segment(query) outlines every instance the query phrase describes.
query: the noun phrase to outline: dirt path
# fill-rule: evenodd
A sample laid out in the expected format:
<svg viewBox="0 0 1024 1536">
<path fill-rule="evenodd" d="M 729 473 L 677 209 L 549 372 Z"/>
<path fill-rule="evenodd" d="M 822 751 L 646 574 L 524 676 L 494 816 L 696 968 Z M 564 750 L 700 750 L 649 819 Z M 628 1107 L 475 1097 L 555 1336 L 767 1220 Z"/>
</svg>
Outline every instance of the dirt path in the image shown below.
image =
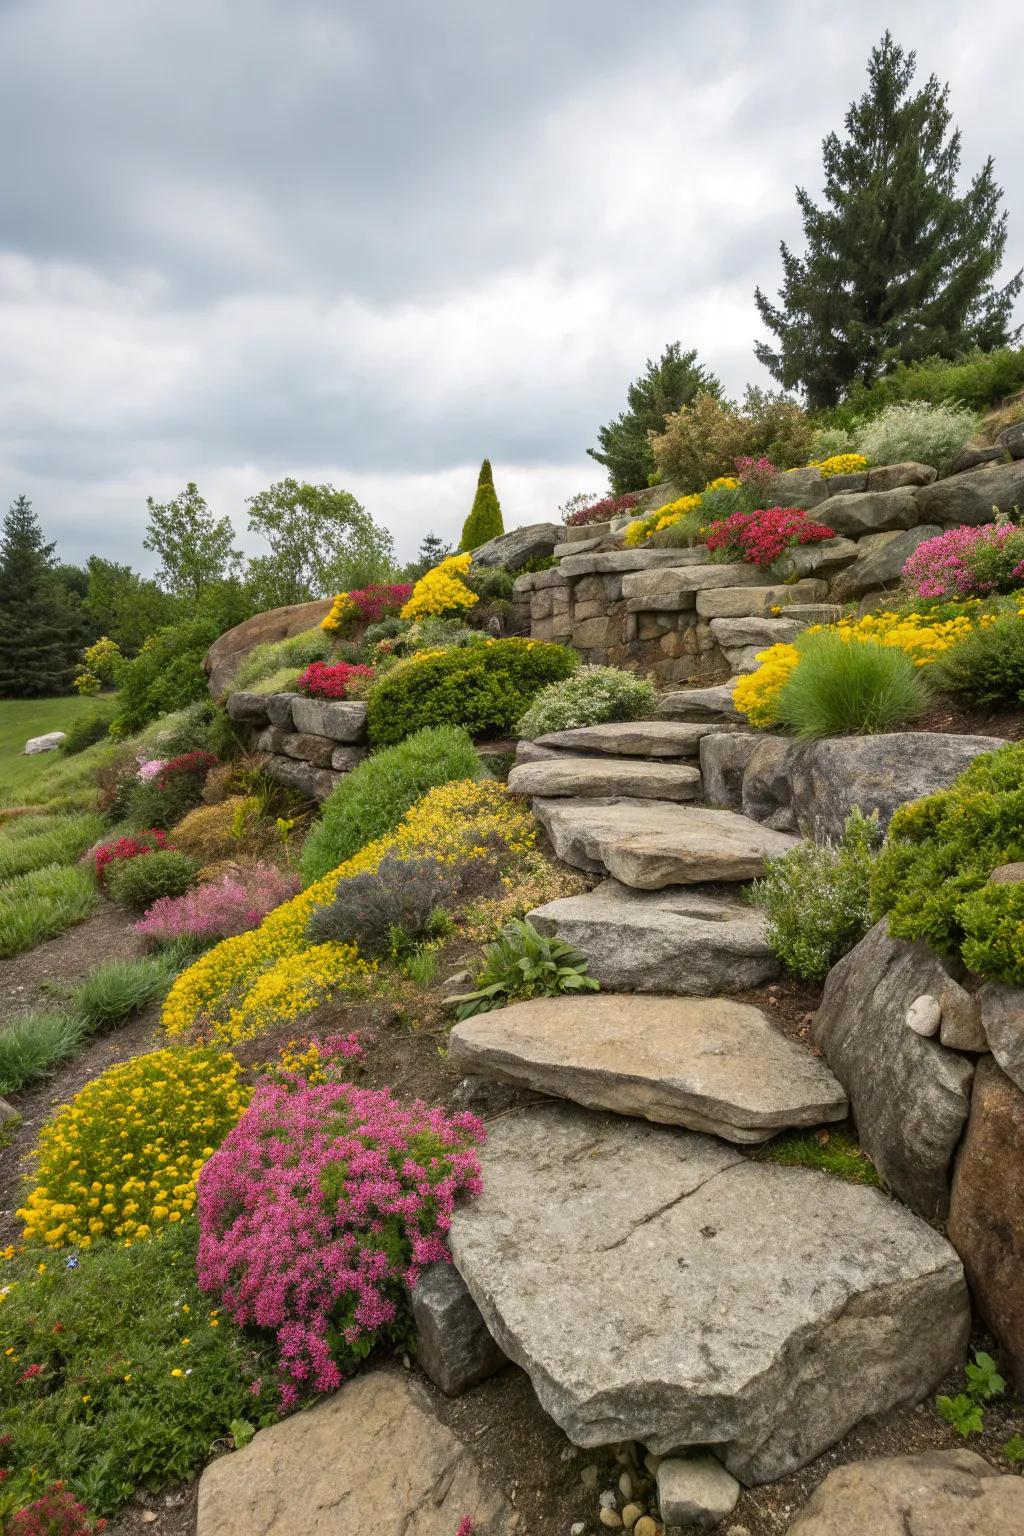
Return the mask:
<svg viewBox="0 0 1024 1536">
<path fill-rule="evenodd" d="M 0 1028 L 18 1014 L 54 1004 L 59 1001 L 61 991 L 83 979 L 89 970 L 103 961 L 131 958 L 143 953 L 143 943 L 131 930 L 132 919 L 120 908 L 102 900 L 97 910 L 90 918 L 30 950 L 0 962 Z"/>
</svg>

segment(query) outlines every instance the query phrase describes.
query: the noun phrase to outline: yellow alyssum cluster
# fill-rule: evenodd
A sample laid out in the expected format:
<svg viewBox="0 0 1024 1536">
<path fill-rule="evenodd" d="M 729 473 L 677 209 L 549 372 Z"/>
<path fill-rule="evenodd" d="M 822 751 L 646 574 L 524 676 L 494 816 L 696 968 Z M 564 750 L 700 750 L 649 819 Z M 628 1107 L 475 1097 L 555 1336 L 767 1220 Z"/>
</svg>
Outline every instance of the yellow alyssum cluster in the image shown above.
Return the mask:
<svg viewBox="0 0 1024 1536">
<path fill-rule="evenodd" d="M 919 668 L 926 666 L 969 634 L 973 626 L 972 617 L 961 615 L 945 621 L 930 621 L 927 616 L 914 613 L 902 615 L 892 612 L 881 612 L 856 619 L 843 619 L 830 626 L 813 625 L 804 632 L 808 635 L 827 633 L 838 634 L 846 644 L 873 644 L 903 650 Z M 801 650 L 794 644 L 778 644 L 758 653 L 756 659 L 760 664 L 756 671 L 741 678 L 733 693 L 733 703 L 754 726 L 769 727 L 776 723 L 778 698 L 783 686 L 801 659 Z"/>
<path fill-rule="evenodd" d="M 359 617 L 359 610 L 347 592 L 340 592 L 334 597 L 331 610 L 321 622 L 320 628 L 329 634 L 334 634 L 343 629 L 348 621 Z"/>
<path fill-rule="evenodd" d="M 830 456 L 822 460 L 812 460 L 809 467 L 814 467 L 818 468 L 823 479 L 839 475 L 860 473 L 868 469 L 868 461 L 865 456 L 854 452 L 849 452 Z"/>
<path fill-rule="evenodd" d="M 470 590 L 461 578 L 469 571 L 472 557 L 469 552 L 447 558 L 417 581 L 409 598 L 401 611 L 401 619 L 412 619 L 460 612 L 473 607 L 479 600 L 478 595 Z"/>
<path fill-rule="evenodd" d="M 529 851 L 536 841 L 532 817 L 498 782 L 461 780 L 434 788 L 411 808 L 394 831 L 366 845 L 356 855 L 268 915 L 258 929 L 225 940 L 206 953 L 177 979 L 164 1004 L 163 1028 L 172 1036 L 199 1027 L 213 1039 L 227 1043 L 252 1038 L 277 1023 L 293 1021 L 341 990 L 364 986 L 376 968 L 360 958 L 355 946 L 336 943 L 310 944 L 305 934 L 312 912 L 331 903 L 339 879 L 376 870 L 387 853 L 405 857 L 418 853 L 452 864 L 493 856 L 496 843 L 514 854 Z"/>
<path fill-rule="evenodd" d="M 704 494 L 719 489 L 736 489 L 741 482 L 734 476 L 719 476 L 706 484 L 703 492 L 684 495 L 629 524 L 624 535 L 624 544 L 628 547 L 640 547 L 655 533 L 672 526 L 685 516 L 700 508 Z"/>
<path fill-rule="evenodd" d="M 26 1242 L 42 1242 L 51 1247 L 89 1247 L 96 1238 L 146 1239 L 194 1209 L 198 1171 L 244 1112 L 250 1095 L 240 1078 L 241 1066 L 233 1056 L 208 1049 L 160 1049 L 107 1069 L 61 1108 L 39 1136 L 37 1182 L 19 1216 L 24 1223 Z"/>
</svg>

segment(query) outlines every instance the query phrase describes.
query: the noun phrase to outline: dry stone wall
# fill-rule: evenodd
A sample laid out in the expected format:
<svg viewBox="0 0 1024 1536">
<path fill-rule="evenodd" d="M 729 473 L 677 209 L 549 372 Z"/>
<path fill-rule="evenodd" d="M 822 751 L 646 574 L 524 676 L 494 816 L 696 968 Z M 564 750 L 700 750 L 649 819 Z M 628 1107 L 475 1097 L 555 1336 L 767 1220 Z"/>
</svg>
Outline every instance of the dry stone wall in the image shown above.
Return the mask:
<svg viewBox="0 0 1024 1536">
<path fill-rule="evenodd" d="M 623 527 L 573 528 L 554 551 L 558 564 L 547 570 L 521 576 L 515 584 L 516 624 L 535 639 L 560 641 L 575 648 L 587 662 L 617 665 L 648 673 L 662 683 L 712 683 L 753 667 L 757 650 L 792 637 L 799 627 L 836 617 L 837 605 L 857 603 L 864 612 L 877 607 L 898 582 L 906 559 L 920 543 L 955 525 L 976 526 L 1024 504 L 1024 459 L 988 464 L 939 480 L 930 466 L 913 463 L 884 466 L 858 474 L 823 479 L 816 469 L 795 470 L 779 477 L 775 491 L 779 504 L 799 507 L 834 529 L 838 538 L 787 552 L 768 572 L 752 566 L 711 564 L 705 549 L 623 548 Z M 671 488 L 658 487 L 656 506 L 671 498 Z"/>
<path fill-rule="evenodd" d="M 227 699 L 227 713 L 247 734 L 249 747 L 261 756 L 267 772 L 276 780 L 318 801 L 324 800 L 336 786 L 366 755 L 366 704 L 356 701 L 332 701 L 311 699 L 296 693 L 263 694 L 238 690 Z"/>
</svg>

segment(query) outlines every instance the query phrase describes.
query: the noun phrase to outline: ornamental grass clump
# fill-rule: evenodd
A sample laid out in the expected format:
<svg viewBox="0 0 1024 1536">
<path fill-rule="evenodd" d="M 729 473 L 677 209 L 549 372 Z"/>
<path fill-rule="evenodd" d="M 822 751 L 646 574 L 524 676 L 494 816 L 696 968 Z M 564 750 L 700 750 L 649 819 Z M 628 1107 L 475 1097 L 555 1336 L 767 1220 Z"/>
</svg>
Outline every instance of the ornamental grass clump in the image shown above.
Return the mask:
<svg viewBox="0 0 1024 1536">
<path fill-rule="evenodd" d="M 930 700 L 929 691 L 913 660 L 902 650 L 875 645 L 847 644 L 839 634 L 821 632 L 799 646 L 799 662 L 781 686 L 776 705 L 778 721 L 804 739 L 843 734 L 878 734 L 913 720 L 925 712 Z"/>
<path fill-rule="evenodd" d="M 0 830 L 0 882 L 48 865 L 71 864 L 91 846 L 101 834 L 104 824 L 102 817 L 93 813 L 83 813 L 64 816 L 25 816 L 16 819 Z"/>
<path fill-rule="evenodd" d="M 87 1247 L 101 1237 L 132 1241 L 144 1239 L 182 1219 L 195 1205 L 195 1176 L 245 1109 L 249 1092 L 240 1081 L 241 1066 L 231 1054 L 201 1048 L 153 1051 L 103 1071 L 57 1112 L 40 1134 L 35 1187 L 17 1214 L 24 1224 L 24 1239 L 54 1248 Z"/>
<path fill-rule="evenodd" d="M 0 886 L 0 957 L 6 957 L 34 947 L 46 939 L 54 937 L 92 914 L 98 899 L 97 887 L 92 871 L 81 866 L 48 865 L 17 876 Z"/>
<path fill-rule="evenodd" d="M 656 695 L 653 686 L 648 680 L 614 667 L 584 665 L 570 677 L 542 689 L 514 727 L 518 738 L 534 739 L 547 733 L 613 721 L 627 721 L 647 718 L 655 711 Z"/>
<path fill-rule="evenodd" d="M 199 1284 L 237 1324 L 271 1331 L 277 1340 L 282 1408 L 292 1408 L 302 1395 L 335 1390 L 379 1341 L 405 1342 L 409 1331 L 407 1296 L 425 1266 L 450 1260 L 445 1238 L 457 1200 L 482 1189 L 477 1147 L 485 1139 L 482 1124 L 469 1114 L 448 1115 L 417 1102 L 405 1110 L 385 1091 L 364 1090 L 345 1083 L 306 1084 L 298 1081 L 260 1084 L 246 1113 L 205 1167 L 199 1182 L 200 1239 L 198 1265 Z"/>
</svg>

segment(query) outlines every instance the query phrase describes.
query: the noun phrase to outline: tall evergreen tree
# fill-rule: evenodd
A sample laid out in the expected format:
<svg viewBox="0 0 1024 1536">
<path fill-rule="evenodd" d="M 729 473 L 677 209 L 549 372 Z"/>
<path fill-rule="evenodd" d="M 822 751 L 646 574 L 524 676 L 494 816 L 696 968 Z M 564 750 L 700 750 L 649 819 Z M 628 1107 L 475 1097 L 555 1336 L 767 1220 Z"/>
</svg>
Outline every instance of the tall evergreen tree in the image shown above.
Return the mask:
<svg viewBox="0 0 1024 1536">
<path fill-rule="evenodd" d="M 485 458 L 482 463 L 478 478 L 477 488 L 472 508 L 464 524 L 460 542 L 460 550 L 464 552 L 473 550 L 504 532 L 502 513 L 494 486 L 490 460 Z"/>
<path fill-rule="evenodd" d="M 975 347 L 990 351 L 1020 334 L 1010 329 L 1011 310 L 1023 282 L 1020 271 L 1001 288 L 994 286 L 1007 239 L 1007 213 L 998 211 L 1002 195 L 989 158 L 961 196 L 956 189 L 961 153 L 960 131 L 950 131 L 949 91 L 933 74 L 919 91 L 912 91 L 917 55 L 904 52 L 888 31 L 868 62 L 868 91 L 845 114 L 845 139 L 832 132 L 823 140 L 824 206 L 817 206 L 802 187 L 796 190 L 808 250 L 800 257 L 782 243 L 783 282 L 777 307 L 757 288 L 755 304 L 778 345 L 756 344 L 757 358 L 787 387 L 803 387 L 811 408 L 834 406 L 856 379 L 868 383 L 897 365 L 931 356 L 955 357 Z"/>
<path fill-rule="evenodd" d="M 47 543 L 28 499 L 23 494 L 13 502 L 5 518 L 0 539 L 0 697 L 16 698 L 39 697 L 67 691 L 81 637 L 66 589 L 58 579 L 53 543 Z"/>
<path fill-rule="evenodd" d="M 613 493 L 619 495 L 646 488 L 655 465 L 649 444 L 649 432 L 662 433 L 667 416 L 692 401 L 698 392 L 709 393 L 717 398 L 721 392 L 720 380 L 697 362 L 697 350 L 683 352 L 678 341 L 667 345 L 658 363 L 647 358 L 645 370 L 628 388 L 627 409 L 613 421 L 598 429 L 599 449 L 588 448 L 588 455 L 607 468 Z"/>
</svg>

